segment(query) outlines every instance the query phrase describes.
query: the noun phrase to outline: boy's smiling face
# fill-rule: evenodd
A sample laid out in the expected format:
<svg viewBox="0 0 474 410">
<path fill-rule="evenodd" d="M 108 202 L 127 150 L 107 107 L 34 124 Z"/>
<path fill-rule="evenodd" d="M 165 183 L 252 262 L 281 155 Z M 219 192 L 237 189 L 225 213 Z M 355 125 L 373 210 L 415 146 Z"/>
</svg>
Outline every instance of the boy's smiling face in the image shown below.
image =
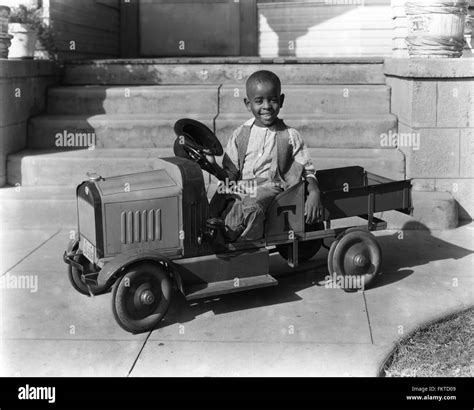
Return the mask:
<svg viewBox="0 0 474 410">
<path fill-rule="evenodd" d="M 257 81 L 253 81 L 247 85 L 247 97 L 244 101 L 249 112 L 252 112 L 255 118 L 255 125 L 263 127 L 270 127 L 276 123 L 279 112 L 283 104 L 284 98 L 283 94 L 280 95 L 280 89 L 277 84 L 267 81 L 261 82 Z"/>
</svg>

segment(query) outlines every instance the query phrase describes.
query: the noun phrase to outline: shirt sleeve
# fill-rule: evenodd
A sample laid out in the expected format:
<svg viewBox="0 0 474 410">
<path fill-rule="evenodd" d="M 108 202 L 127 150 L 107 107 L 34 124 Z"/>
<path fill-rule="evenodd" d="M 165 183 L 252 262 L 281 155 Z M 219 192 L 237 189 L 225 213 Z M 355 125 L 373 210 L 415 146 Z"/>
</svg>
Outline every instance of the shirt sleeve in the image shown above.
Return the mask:
<svg viewBox="0 0 474 410">
<path fill-rule="evenodd" d="M 241 126 L 234 131 L 232 135 L 228 141 L 224 154 L 222 162 L 222 167 L 227 174 L 230 180 L 235 180 L 239 179 L 238 162 L 238 152 L 236 140 L 239 133 Z"/>
<path fill-rule="evenodd" d="M 303 175 L 306 179 L 307 177 L 313 178 L 317 181 L 315 168 L 312 162 L 306 145 L 302 137 L 298 131 L 292 128 L 289 129 L 290 137 L 290 143 L 293 147 L 293 160 L 303 165 Z"/>
</svg>

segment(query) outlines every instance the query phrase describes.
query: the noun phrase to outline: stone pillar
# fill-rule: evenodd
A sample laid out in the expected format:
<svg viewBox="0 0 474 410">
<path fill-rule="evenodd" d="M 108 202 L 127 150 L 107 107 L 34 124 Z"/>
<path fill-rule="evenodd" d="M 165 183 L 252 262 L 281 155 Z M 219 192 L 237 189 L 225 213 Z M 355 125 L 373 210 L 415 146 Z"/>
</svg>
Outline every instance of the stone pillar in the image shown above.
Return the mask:
<svg viewBox="0 0 474 410">
<path fill-rule="evenodd" d="M 406 156 L 406 170 L 407 178 L 413 178 L 414 189 L 421 191 L 434 191 L 449 192 L 457 201 L 459 220 L 471 220 L 474 214 L 474 73 L 472 69 L 472 59 L 386 59 L 384 69 L 388 84 L 391 88 L 391 112 L 398 116 L 398 134 L 394 140 L 400 150 Z"/>
<path fill-rule="evenodd" d="M 60 84 L 61 70 L 50 61 L 24 60 L 14 60 L 0 59 L 0 94 L 2 98 L 2 108 L 0 112 L 0 187 L 7 183 L 7 159 L 8 155 L 25 149 L 27 144 L 27 130 L 29 118 L 44 112 L 46 103 L 47 89 L 51 86 Z"/>
</svg>

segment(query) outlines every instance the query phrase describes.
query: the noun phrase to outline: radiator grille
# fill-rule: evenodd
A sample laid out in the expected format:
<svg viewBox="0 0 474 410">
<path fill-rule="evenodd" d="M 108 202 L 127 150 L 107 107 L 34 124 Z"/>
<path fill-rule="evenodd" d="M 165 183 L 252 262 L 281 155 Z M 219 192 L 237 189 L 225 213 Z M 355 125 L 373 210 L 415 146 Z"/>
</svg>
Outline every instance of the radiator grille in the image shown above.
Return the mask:
<svg viewBox="0 0 474 410">
<path fill-rule="evenodd" d="M 127 211 L 123 211 L 121 214 L 121 240 L 122 244 L 126 244 L 161 240 L 162 233 L 161 218 L 161 209 L 155 209 L 157 210 Z"/>
</svg>

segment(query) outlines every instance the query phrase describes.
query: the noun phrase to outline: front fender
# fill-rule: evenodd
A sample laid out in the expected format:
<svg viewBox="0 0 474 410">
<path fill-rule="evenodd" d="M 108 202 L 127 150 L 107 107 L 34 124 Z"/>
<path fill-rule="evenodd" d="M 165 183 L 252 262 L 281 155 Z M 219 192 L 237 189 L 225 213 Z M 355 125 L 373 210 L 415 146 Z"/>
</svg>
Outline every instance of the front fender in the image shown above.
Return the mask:
<svg viewBox="0 0 474 410">
<path fill-rule="evenodd" d="M 79 244 L 79 240 L 77 239 L 72 239 L 69 241 L 63 256 L 63 261 L 67 264 L 77 269 L 82 272 L 83 270 L 83 266 L 76 261 L 75 256 L 76 256 Z"/>
<path fill-rule="evenodd" d="M 78 244 L 79 246 L 79 239 L 70 239 L 66 248 L 66 252 L 67 254 L 71 254 L 75 249 L 76 251 Z"/>
<path fill-rule="evenodd" d="M 165 256 L 156 252 L 138 249 L 120 254 L 105 264 L 98 274 L 97 281 L 98 286 L 111 287 L 117 275 L 124 269 L 131 265 L 142 261 L 165 262 L 170 267 L 174 266 L 172 260 Z M 170 273 L 178 288 L 182 292 L 184 293 L 181 279 L 179 274 L 174 268 Z"/>
</svg>

